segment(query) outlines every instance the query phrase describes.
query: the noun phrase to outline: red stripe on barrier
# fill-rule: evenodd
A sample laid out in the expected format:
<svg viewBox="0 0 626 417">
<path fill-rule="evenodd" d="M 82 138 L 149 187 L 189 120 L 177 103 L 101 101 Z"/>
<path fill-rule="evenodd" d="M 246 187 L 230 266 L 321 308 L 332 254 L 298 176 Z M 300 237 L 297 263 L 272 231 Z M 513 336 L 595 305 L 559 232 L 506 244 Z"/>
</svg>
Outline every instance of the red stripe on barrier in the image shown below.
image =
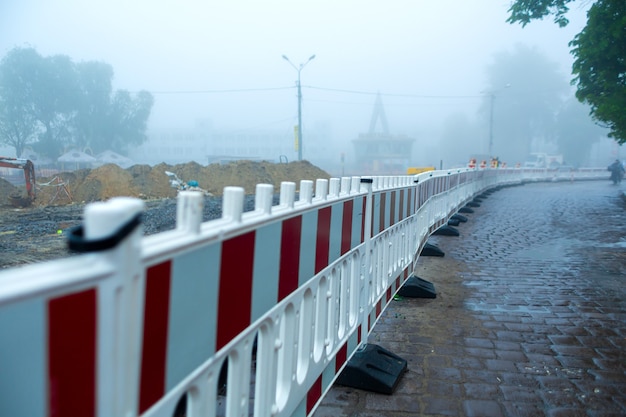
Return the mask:
<svg viewBox="0 0 626 417">
<path fill-rule="evenodd" d="M 400 288 L 401 284 L 402 281 L 403 283 L 403 279 L 401 282 L 401 278 L 399 275 L 396 279 L 396 290 Z"/>
<path fill-rule="evenodd" d="M 371 203 L 371 208 L 372 212 L 371 217 L 371 223 L 370 227 L 371 233 L 370 237 L 376 234 L 377 232 L 374 227 L 376 215 L 377 214 L 376 210 L 376 206 L 375 204 L 376 198 L 372 196 Z"/>
<path fill-rule="evenodd" d="M 362 208 L 362 212 L 361 217 L 362 217 L 361 226 L 361 238 L 360 243 L 363 243 L 365 240 L 365 222 L 366 218 L 367 198 L 363 198 Z"/>
<path fill-rule="evenodd" d="M 380 315 L 382 311 L 382 307 L 381 300 L 379 300 L 376 305 L 376 317 L 377 319 Z"/>
<path fill-rule="evenodd" d="M 357 344 L 359 344 L 361 343 L 362 335 L 362 326 L 359 326 L 357 332 Z"/>
<path fill-rule="evenodd" d="M 394 192 L 391 192 L 390 213 L 390 225 L 394 225 L 396 221 L 395 217 L 396 211 L 396 191 L 392 191 Z"/>
<path fill-rule="evenodd" d="M 379 233 L 383 231 L 385 227 L 385 219 L 386 193 L 381 193 L 380 196 L 380 202 L 379 223 L 379 230 L 376 232 Z"/>
<path fill-rule="evenodd" d="M 415 191 L 416 196 L 415 194 L 416 205 L 414 208 L 415 211 L 421 207 L 421 205 L 422 193 L 423 193 L 421 184 L 419 185 L 417 185 L 417 187 Z"/>
<path fill-rule="evenodd" d="M 222 249 L 219 288 L 216 351 L 222 348 L 250 324 L 251 310 L 255 232 L 255 230 L 222 242 Z"/>
<path fill-rule="evenodd" d="M 320 375 L 316 380 L 312 386 L 307 393 L 306 406 L 306 414 L 308 415 L 312 410 L 321 397 L 322 389 L 322 376 Z"/>
<path fill-rule="evenodd" d="M 343 366 L 347 359 L 347 341 L 338 351 L 336 355 L 335 364 L 335 373 L 338 373 L 342 366 Z"/>
<path fill-rule="evenodd" d="M 95 288 L 50 300 L 48 304 L 48 372 L 49 395 L 48 400 L 50 416 L 94 416 L 96 407 L 96 348 L 97 296 Z"/>
<path fill-rule="evenodd" d="M 284 221 L 282 225 L 280 262 L 278 294 L 278 301 L 282 300 L 298 288 L 299 269 L 300 259 L 300 252 L 302 221 L 302 216 L 298 216 Z"/>
<path fill-rule="evenodd" d="M 391 299 L 391 295 L 392 291 L 391 287 L 388 287 L 386 291 L 386 301 L 387 305 L 389 303 Z"/>
<path fill-rule="evenodd" d="M 347 252 L 351 249 L 352 226 L 353 212 L 353 200 L 349 200 L 343 203 L 342 229 L 341 244 L 341 256 Z"/>
<path fill-rule="evenodd" d="M 407 216 L 407 215 L 404 203 L 405 203 L 405 194 L 407 191 L 406 189 L 402 189 L 401 191 L 400 189 L 400 200 L 399 204 L 400 208 L 400 213 L 399 220 L 404 220 Z"/>
<path fill-rule="evenodd" d="M 318 215 L 315 261 L 315 272 L 316 274 L 327 266 L 329 261 L 330 235 L 331 211 L 331 207 L 326 207 L 319 210 Z"/>
<path fill-rule="evenodd" d="M 166 358 L 171 277 L 171 260 L 148 268 L 146 278 L 143 336 L 140 384 L 139 413 L 146 411 L 164 395 L 165 391 Z"/>
</svg>

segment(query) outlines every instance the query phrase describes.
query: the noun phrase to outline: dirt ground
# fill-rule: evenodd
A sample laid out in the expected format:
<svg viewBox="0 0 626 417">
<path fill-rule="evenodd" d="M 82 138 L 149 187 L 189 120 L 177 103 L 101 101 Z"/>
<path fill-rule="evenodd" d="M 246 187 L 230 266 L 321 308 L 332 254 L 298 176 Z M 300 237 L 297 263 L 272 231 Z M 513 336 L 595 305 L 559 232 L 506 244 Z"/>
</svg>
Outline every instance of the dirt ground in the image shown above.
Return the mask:
<svg viewBox="0 0 626 417">
<path fill-rule="evenodd" d="M 48 178 L 37 178 L 37 192 L 35 201 L 27 207 L 16 207 L 11 196 L 26 197 L 25 186 L 15 186 L 0 177 L 0 269 L 68 256 L 66 230 L 80 224 L 83 208 L 86 203 L 105 200 L 118 196 L 130 196 L 144 199 L 152 221 L 151 233 L 171 228 L 174 216 L 177 191 L 171 184 L 166 171 L 173 173 L 184 182 L 197 181 L 199 187 L 219 199 L 225 186 L 243 186 L 247 194 L 254 194 L 256 184 L 263 183 L 273 184 L 277 194 L 282 181 L 290 181 L 298 183 L 302 180 L 328 179 L 331 175 L 306 161 L 277 164 L 266 162 L 237 161 L 227 164 L 214 164 L 203 166 L 193 162 L 185 164 L 174 165 L 160 164 L 153 167 L 146 165 L 136 165 L 126 169 L 111 164 L 92 169 L 83 169 L 71 172 L 62 172 Z"/>
</svg>

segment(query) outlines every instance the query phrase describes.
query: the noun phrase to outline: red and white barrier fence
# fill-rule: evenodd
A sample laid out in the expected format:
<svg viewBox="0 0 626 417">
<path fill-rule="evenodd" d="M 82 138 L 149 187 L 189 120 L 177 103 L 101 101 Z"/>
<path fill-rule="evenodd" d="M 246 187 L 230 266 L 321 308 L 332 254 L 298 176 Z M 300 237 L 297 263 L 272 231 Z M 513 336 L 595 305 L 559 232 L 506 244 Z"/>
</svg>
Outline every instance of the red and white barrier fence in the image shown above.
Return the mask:
<svg viewBox="0 0 626 417">
<path fill-rule="evenodd" d="M 362 178 L 358 177 L 300 182 L 297 201 L 295 183 L 286 182 L 281 185 L 279 206 L 272 206 L 273 186 L 264 184 L 257 185 L 254 211 L 243 213 L 244 190 L 237 187 L 225 187 L 222 218 L 202 223 L 203 196 L 192 191 L 179 193 L 176 229 L 144 238 L 141 225 L 142 201 L 128 197 L 86 205 L 83 226 L 72 232 L 69 245 L 83 255 L 0 272 L 0 415 L 55 416 L 173 416 L 182 398 L 188 416 L 306 416 L 311 414 L 354 353 L 363 346 L 380 315 L 410 275 L 427 238 L 478 193 L 496 186 L 550 178 L 547 174 L 516 169 L 465 170 L 432 171 L 413 176 Z M 220 375 L 227 369 L 226 386 Z"/>
</svg>

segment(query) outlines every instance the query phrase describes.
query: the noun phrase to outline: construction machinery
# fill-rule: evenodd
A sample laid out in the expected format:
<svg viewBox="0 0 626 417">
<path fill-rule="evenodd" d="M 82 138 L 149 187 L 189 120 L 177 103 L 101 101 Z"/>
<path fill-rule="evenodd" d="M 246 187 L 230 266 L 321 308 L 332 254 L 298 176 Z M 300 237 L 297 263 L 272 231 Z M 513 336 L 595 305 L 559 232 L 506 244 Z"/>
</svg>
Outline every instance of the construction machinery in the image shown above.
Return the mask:
<svg viewBox="0 0 626 417">
<path fill-rule="evenodd" d="M 10 201 L 14 206 L 23 207 L 30 205 L 35 200 L 36 192 L 36 185 L 34 165 L 31 160 L 6 157 L 0 157 L 0 167 L 22 169 L 24 172 L 25 183 L 27 196 L 25 197 L 21 195 L 9 195 L 8 197 Z"/>
</svg>

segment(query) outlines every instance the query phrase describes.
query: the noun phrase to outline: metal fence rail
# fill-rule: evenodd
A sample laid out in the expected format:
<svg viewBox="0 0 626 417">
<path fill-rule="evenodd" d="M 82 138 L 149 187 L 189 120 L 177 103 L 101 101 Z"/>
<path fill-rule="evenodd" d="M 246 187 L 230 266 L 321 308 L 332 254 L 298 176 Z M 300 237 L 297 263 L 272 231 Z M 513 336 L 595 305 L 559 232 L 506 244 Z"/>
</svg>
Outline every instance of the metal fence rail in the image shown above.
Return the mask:
<svg viewBox="0 0 626 417">
<path fill-rule="evenodd" d="M 296 183 L 282 183 L 279 206 L 272 206 L 273 186 L 264 184 L 257 185 L 254 211 L 243 213 L 244 189 L 225 187 L 222 218 L 202 223 L 202 195 L 194 192 L 179 193 L 176 229 L 144 238 L 140 219 L 144 204 L 138 199 L 118 198 L 86 206 L 83 226 L 71 234 L 70 244 L 84 255 L 0 272 L 0 415 L 57 416 L 173 416 L 183 406 L 188 416 L 309 416 L 357 350 L 367 344 L 368 335 L 389 302 L 410 276 L 427 238 L 476 195 L 493 187 L 554 178 L 554 173 L 544 170 L 500 169 L 433 171 L 413 176 L 332 179 L 300 182 L 296 201 Z M 606 172 L 587 171 L 568 179 L 605 178 Z"/>
</svg>

